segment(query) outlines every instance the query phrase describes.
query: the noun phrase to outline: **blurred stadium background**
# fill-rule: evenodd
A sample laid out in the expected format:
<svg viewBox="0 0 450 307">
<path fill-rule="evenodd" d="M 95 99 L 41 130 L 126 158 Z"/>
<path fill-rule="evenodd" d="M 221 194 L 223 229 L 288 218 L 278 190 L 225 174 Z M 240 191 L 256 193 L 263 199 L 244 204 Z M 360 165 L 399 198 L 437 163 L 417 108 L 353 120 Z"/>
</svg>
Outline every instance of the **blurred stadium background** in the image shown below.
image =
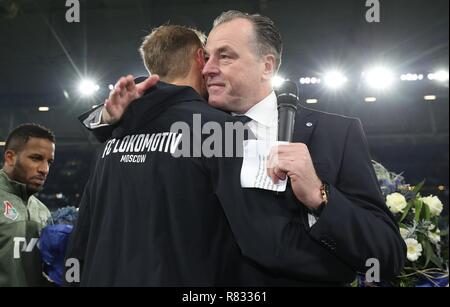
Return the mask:
<svg viewBox="0 0 450 307">
<path fill-rule="evenodd" d="M 366 13 L 365 0 L 310 0 L 306 1 L 272 0 L 223 1 L 203 0 L 98 0 L 80 1 L 81 23 L 68 23 L 65 18 L 67 8 L 64 0 L 0 0 L 0 151 L 9 131 L 22 122 L 36 122 L 51 128 L 57 136 L 56 159 L 50 173 L 46 187 L 39 197 L 52 209 L 67 205 L 77 205 L 90 172 L 90 165 L 96 144 L 77 120 L 78 115 L 103 101 L 109 91 L 108 87 L 124 74 L 147 75 L 137 51 L 142 38 L 154 27 L 166 23 L 195 26 L 208 34 L 214 18 L 223 11 L 233 9 L 260 13 L 271 17 L 282 32 L 284 44 L 284 55 L 279 77 L 295 80 L 299 86 L 302 106 L 360 118 L 365 128 L 373 158 L 395 172 L 403 172 L 407 182 L 414 184 L 427 179 L 423 194 L 436 194 L 448 205 L 449 133 L 449 100 L 448 96 L 449 36 L 449 0 L 381 0 L 381 23 L 368 23 L 365 18 Z M 372 78 L 369 71 L 375 67 L 385 67 Z M 80 85 L 84 79 L 92 82 L 84 84 L 84 96 L 80 91 Z"/>
</svg>

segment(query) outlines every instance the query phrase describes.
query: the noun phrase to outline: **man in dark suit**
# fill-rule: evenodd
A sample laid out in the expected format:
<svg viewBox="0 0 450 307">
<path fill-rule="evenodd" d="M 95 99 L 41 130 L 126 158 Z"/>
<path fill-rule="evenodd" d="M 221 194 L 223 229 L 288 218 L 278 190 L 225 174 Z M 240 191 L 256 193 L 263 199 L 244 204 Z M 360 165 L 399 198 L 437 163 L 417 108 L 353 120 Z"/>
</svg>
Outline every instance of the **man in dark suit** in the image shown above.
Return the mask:
<svg viewBox="0 0 450 307">
<path fill-rule="evenodd" d="M 275 147 L 271 156 L 268 173 L 275 181 L 289 176 L 290 186 L 275 206 L 285 206 L 283 213 L 294 217 L 283 229 L 283 234 L 290 233 L 292 242 L 286 242 L 287 249 L 278 252 L 284 255 L 290 252 L 292 257 L 292 274 L 299 276 L 304 280 L 325 281 L 349 281 L 356 271 L 365 272 L 369 267 L 365 266 L 371 258 L 379 261 L 381 278 L 389 278 L 399 273 L 404 263 L 406 249 L 393 218 L 386 206 L 378 186 L 365 137 L 359 120 L 311 110 L 300 107 L 296 118 L 293 143 Z M 210 105 L 238 116 L 245 116 L 249 118 L 248 126 L 259 140 L 276 141 L 278 125 L 277 101 L 270 82 L 280 66 L 282 49 L 280 35 L 270 19 L 259 15 L 250 15 L 235 11 L 224 12 L 216 19 L 206 45 L 206 64 L 202 71 L 206 81 Z M 152 81 L 146 81 L 137 91 L 132 80 L 128 78 L 120 80 L 115 90 L 110 96 L 102 112 L 103 122 L 112 124 L 119 119 L 130 100 L 124 99 L 129 92 L 140 93 Z M 287 276 L 277 271 L 276 265 L 263 268 L 246 263 L 241 270 L 248 276 L 254 276 L 255 284 L 274 284 L 270 282 Z M 262 195 L 268 191 L 259 191 Z"/>
<path fill-rule="evenodd" d="M 149 70 L 157 71 L 164 82 L 159 82 L 131 105 L 118 124 L 108 127 L 111 131 L 108 141 L 98 153 L 94 169 L 83 194 L 79 217 L 66 252 L 66 259 L 76 259 L 80 265 L 80 286 L 249 286 L 268 284 L 256 273 L 265 267 L 270 271 L 276 268 L 283 276 L 293 274 L 288 284 L 302 284 L 306 281 L 291 271 L 290 264 L 295 254 L 287 251 L 285 242 L 296 241 L 297 234 L 282 233 L 291 218 L 281 207 L 272 206 L 281 197 L 274 193 L 265 194 L 241 188 L 238 179 L 242 162 L 237 158 L 209 157 L 203 149 L 200 155 L 193 156 L 190 149 L 184 156 L 175 155 L 181 142 L 182 148 L 198 139 L 205 140 L 212 134 L 194 129 L 197 123 L 202 127 L 208 123 L 222 126 L 235 120 L 229 114 L 213 108 L 199 95 L 206 91 L 201 72 L 204 65 L 202 34 L 182 26 L 166 25 L 153 30 L 143 42 L 144 57 L 153 56 L 144 62 Z M 175 123 L 183 123 L 186 128 L 179 132 L 171 126 Z M 185 63 L 172 70 L 172 64 Z M 73 278 L 67 283 L 77 285 L 77 281 Z M 160 46 L 168 46 L 163 53 Z M 252 271 L 254 265 L 262 268 Z M 279 284 L 280 280 L 274 280 L 272 284 Z"/>
</svg>

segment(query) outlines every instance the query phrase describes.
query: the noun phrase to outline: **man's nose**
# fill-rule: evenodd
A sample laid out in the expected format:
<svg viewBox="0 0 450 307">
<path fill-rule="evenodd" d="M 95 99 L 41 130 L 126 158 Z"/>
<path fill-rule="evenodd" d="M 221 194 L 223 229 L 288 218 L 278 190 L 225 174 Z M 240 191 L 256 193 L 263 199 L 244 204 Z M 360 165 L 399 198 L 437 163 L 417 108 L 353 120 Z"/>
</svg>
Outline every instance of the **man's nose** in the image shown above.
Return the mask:
<svg viewBox="0 0 450 307">
<path fill-rule="evenodd" d="M 203 66 L 202 74 L 205 76 L 215 75 L 219 73 L 219 69 L 218 66 L 213 59 L 214 58 L 209 58 L 206 62 L 204 68 Z"/>
<path fill-rule="evenodd" d="M 48 175 L 50 166 L 48 162 L 43 162 L 39 164 L 38 172 L 42 175 L 46 176 Z"/>
</svg>

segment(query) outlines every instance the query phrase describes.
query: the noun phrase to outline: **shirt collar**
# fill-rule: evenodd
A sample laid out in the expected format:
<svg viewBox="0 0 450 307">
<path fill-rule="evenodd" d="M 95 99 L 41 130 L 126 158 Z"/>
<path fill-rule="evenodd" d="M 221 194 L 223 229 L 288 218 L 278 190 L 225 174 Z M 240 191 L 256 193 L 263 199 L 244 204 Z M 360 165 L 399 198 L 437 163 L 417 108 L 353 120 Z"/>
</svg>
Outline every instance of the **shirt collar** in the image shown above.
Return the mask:
<svg viewBox="0 0 450 307">
<path fill-rule="evenodd" d="M 269 95 L 249 109 L 244 115 L 250 118 L 254 121 L 265 126 L 270 127 L 277 127 L 278 119 L 277 99 L 274 90 Z"/>
</svg>

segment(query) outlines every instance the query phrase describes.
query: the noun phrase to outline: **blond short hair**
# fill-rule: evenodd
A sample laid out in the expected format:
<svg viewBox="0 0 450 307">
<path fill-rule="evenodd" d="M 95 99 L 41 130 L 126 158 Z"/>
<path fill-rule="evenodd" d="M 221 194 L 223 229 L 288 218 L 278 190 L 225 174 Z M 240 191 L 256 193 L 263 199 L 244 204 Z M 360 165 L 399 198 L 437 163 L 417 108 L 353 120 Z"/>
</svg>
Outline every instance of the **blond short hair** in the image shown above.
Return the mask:
<svg viewBox="0 0 450 307">
<path fill-rule="evenodd" d="M 163 81 L 169 82 L 177 78 L 182 78 L 187 76 L 191 68 L 193 56 L 198 49 L 204 47 L 206 40 L 206 36 L 201 32 L 195 29 L 183 26 L 175 25 L 164 25 L 157 28 L 153 29 L 151 33 L 145 37 L 139 50 L 145 65 L 148 71 L 153 74 L 158 74 Z"/>
</svg>

